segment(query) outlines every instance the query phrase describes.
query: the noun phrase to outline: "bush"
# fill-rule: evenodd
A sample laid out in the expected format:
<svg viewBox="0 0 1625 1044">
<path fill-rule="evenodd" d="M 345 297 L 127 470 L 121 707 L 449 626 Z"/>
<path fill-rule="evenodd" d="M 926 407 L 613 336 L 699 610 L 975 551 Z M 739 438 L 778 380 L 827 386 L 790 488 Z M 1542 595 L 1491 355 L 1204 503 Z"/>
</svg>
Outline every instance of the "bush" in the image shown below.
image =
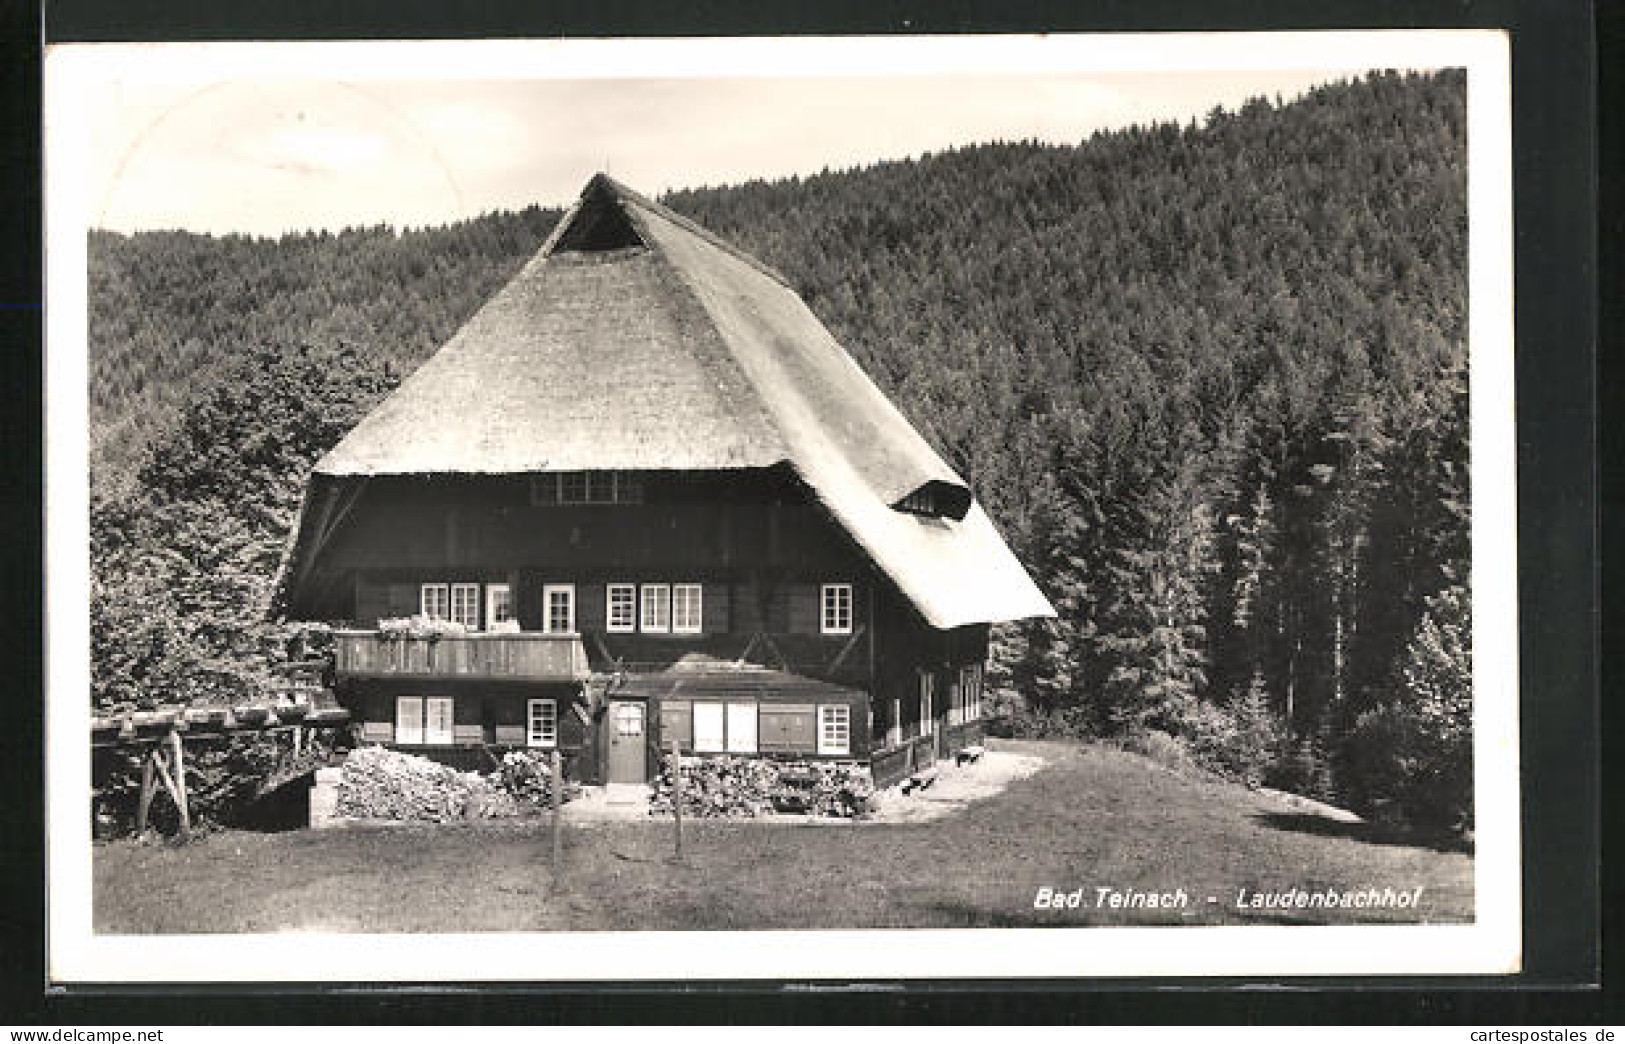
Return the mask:
<svg viewBox="0 0 1625 1044">
<path fill-rule="evenodd" d="M 1013 699 L 1006 703 L 994 705 L 983 724 L 989 735 L 1005 738 L 1030 739 L 1070 738 L 1078 739 L 1097 738 L 1102 733 L 1090 708 L 1079 706 L 1066 707 L 1053 710 L 1034 710 Z"/>
<path fill-rule="evenodd" d="M 1185 774 L 1202 769 L 1184 740 L 1158 729 L 1136 729 L 1122 735 L 1118 741 L 1122 748 L 1140 754 L 1165 767 Z"/>
<path fill-rule="evenodd" d="M 1435 596 L 1407 648 L 1396 678 L 1397 697 L 1359 716 L 1343 750 L 1351 798 L 1360 810 L 1383 813 L 1421 827 L 1466 830 L 1473 825 L 1472 788 L 1472 691 L 1469 612 L 1465 588 L 1453 587 Z"/>
<path fill-rule="evenodd" d="M 1256 673 L 1247 692 L 1228 707 L 1204 702 L 1184 711 L 1180 721 L 1180 732 L 1196 762 L 1205 768 L 1253 788 L 1263 785 L 1272 775 L 1280 758 L 1285 733 L 1270 709 L 1262 677 Z"/>
</svg>

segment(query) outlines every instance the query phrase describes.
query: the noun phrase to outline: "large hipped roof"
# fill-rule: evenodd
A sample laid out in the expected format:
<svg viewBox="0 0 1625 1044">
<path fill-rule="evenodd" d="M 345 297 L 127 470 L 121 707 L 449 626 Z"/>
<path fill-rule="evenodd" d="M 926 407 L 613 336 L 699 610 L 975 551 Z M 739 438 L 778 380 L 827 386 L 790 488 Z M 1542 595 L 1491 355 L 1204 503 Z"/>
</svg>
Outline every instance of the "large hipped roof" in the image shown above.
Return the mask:
<svg viewBox="0 0 1625 1044">
<path fill-rule="evenodd" d="M 600 469 L 731 470 L 789 464 L 817 498 L 932 625 L 941 628 L 1054 614 L 962 481 L 858 367 L 780 276 L 686 219 L 599 174 L 536 257 L 447 343 L 315 466 L 317 476 L 334 479 L 423 474 L 513 474 Z M 929 485 L 963 518 L 922 518 L 893 508 L 902 498 Z M 607 248 L 579 249 L 576 245 L 619 221 L 628 233 Z M 290 567 L 317 551 L 295 546 Z"/>
</svg>

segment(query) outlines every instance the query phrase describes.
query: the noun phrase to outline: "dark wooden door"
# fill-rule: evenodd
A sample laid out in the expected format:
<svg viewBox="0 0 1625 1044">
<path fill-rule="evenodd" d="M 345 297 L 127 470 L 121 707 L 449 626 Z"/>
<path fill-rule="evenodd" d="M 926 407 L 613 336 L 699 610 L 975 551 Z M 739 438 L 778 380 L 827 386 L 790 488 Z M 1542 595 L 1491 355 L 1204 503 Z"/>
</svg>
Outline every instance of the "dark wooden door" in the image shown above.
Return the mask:
<svg viewBox="0 0 1625 1044">
<path fill-rule="evenodd" d="M 647 727 L 645 706 L 642 702 L 610 701 L 606 719 L 609 733 L 607 783 L 642 783 L 647 781 L 645 748 Z"/>
</svg>

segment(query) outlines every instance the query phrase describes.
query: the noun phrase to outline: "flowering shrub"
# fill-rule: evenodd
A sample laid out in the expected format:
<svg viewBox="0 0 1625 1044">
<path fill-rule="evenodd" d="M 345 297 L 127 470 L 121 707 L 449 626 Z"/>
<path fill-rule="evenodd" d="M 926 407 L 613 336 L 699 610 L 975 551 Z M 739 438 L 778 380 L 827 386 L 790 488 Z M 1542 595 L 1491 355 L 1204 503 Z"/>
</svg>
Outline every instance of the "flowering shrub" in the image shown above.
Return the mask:
<svg viewBox="0 0 1625 1044">
<path fill-rule="evenodd" d="M 430 617 L 419 614 L 407 617 L 380 619 L 377 629 L 381 638 L 388 640 L 436 639 L 449 635 L 460 635 L 470 633 L 470 628 L 460 622 L 439 618 Z"/>
</svg>

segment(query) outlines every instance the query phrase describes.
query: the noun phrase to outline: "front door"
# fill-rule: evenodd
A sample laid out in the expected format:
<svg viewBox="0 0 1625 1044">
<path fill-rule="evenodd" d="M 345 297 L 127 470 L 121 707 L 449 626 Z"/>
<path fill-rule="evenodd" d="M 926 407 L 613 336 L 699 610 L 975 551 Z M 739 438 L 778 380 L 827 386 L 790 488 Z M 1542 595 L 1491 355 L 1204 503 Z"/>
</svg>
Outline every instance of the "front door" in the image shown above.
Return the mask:
<svg viewBox="0 0 1625 1044">
<path fill-rule="evenodd" d="M 645 705 L 637 702 L 611 701 L 608 708 L 607 718 L 609 733 L 608 772 L 607 781 L 611 783 L 646 783 L 646 734 Z"/>
</svg>

